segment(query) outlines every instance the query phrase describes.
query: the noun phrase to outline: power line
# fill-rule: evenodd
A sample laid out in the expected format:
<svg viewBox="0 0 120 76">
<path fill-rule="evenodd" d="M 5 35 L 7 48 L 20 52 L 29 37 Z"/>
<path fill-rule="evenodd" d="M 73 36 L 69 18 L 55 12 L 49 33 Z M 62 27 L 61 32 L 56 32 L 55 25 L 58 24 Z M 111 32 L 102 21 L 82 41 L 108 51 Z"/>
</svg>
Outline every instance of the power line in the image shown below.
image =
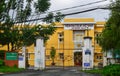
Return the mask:
<svg viewBox="0 0 120 76">
<path fill-rule="evenodd" d="M 73 6 L 73 7 L 63 8 L 64 9 L 54 10 L 54 11 L 50 11 L 50 12 L 57 12 L 57 11 L 69 10 L 69 9 L 78 8 L 78 7 L 83 7 L 83 6 L 92 5 L 93 4 L 104 2 L 108 0 L 100 0 L 100 1 L 95 1 L 95 2 L 87 3 L 87 4 L 82 4 L 83 5 Z M 36 19 L 31 19 L 30 20 L 29 19 L 25 21 L 23 21 L 23 22 L 28 22 L 32 20 L 32 21 L 35 21 Z M 38 15 L 40 15 L 40 14 L 37 14 L 37 15 L 31 15 L 31 16 L 37 16 L 38 17 Z M 42 17 L 40 20 L 45 18 L 45 17 Z M 15 22 L 15 23 L 22 23 L 22 22 Z M 37 19 L 37 20 L 39 20 Z M 49 13 L 49 12 L 48 12 Z M 42 15 L 42 14 L 41 14 Z M 65 14 L 66 15 L 66 14 Z M 69 15 L 69 14 L 68 14 Z"/>
<path fill-rule="evenodd" d="M 57 10 L 51 11 L 49 12 L 54 12 L 59 11 L 71 9 L 81 7 L 94 4 L 104 2 L 108 0 L 103 0 L 101 1 L 102 0 L 94 2 L 89 3 L 76 6 L 66 8 Z"/>
<path fill-rule="evenodd" d="M 99 0 L 101 1 L 97 1 L 89 3 L 76 6 L 65 8 L 57 10 L 51 11 L 50 11 L 47 13 L 51 12 L 55 12 L 60 11 L 67 10 L 80 7 L 86 6 L 94 4 L 104 2 L 108 0 Z M 35 15 L 30 15 L 33 16 L 37 16 Z M 41 14 L 36 14 L 39 15 Z"/>
<path fill-rule="evenodd" d="M 77 12 L 69 13 L 61 15 L 62 16 L 67 16 L 77 14 L 87 12 L 99 9 L 111 9 L 107 7 L 99 7 L 101 8 L 97 7 L 95 8 L 93 8 L 81 11 Z M 34 19 L 24 21 L 22 22 L 27 22 L 40 20 L 45 19 L 45 17 L 40 18 Z M 15 22 L 18 23 L 23 23 L 21 22 Z M 56 17 L 58 16 L 53 16 Z"/>
</svg>

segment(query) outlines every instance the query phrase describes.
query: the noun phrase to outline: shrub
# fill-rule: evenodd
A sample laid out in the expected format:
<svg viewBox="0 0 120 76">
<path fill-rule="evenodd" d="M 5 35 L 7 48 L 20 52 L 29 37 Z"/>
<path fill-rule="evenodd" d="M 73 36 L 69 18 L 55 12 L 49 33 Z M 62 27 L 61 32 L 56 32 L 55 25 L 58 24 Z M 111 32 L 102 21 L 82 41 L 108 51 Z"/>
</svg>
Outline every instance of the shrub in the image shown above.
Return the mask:
<svg viewBox="0 0 120 76">
<path fill-rule="evenodd" d="M 111 64 L 113 65 L 105 66 L 103 69 L 103 73 L 102 71 L 103 76 L 120 76 L 120 64 Z"/>
<path fill-rule="evenodd" d="M 0 50 L 0 59 L 4 60 L 4 58 L 5 50 Z"/>
<path fill-rule="evenodd" d="M 120 76 L 120 64 L 113 64 L 106 66 L 100 69 L 86 70 L 83 72 L 91 73 L 102 74 L 102 76 Z"/>
<path fill-rule="evenodd" d="M 4 66 L 0 67 L 0 72 L 7 73 L 17 72 L 24 71 L 24 69 L 23 68 L 11 67 L 7 66 Z"/>
<path fill-rule="evenodd" d="M 4 66 L 4 60 L 1 60 L 0 58 L 0 66 Z"/>
</svg>

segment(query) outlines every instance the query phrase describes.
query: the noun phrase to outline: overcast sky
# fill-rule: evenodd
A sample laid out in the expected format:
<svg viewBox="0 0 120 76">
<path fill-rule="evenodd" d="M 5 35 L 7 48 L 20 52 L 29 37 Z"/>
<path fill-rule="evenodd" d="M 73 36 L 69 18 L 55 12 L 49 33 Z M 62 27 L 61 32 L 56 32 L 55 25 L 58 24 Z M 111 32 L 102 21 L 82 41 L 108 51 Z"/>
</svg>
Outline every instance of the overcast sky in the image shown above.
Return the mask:
<svg viewBox="0 0 120 76">
<path fill-rule="evenodd" d="M 98 1 L 102 1 L 104 2 L 100 2 L 93 4 L 85 6 L 72 9 L 60 11 L 65 14 L 65 13 L 69 13 L 76 12 L 92 8 L 100 6 L 98 7 L 100 7 L 110 4 L 110 0 L 51 0 L 50 3 L 51 1 L 51 6 L 49 10 L 50 11 L 52 11 L 62 9 L 71 7 L 76 6 L 82 5 L 95 2 Z M 109 18 L 110 11 L 108 10 L 99 9 L 97 10 L 91 11 L 83 13 L 76 14 L 76 15 L 67 16 L 64 18 L 94 18 L 96 22 L 97 21 L 104 21 Z"/>
</svg>

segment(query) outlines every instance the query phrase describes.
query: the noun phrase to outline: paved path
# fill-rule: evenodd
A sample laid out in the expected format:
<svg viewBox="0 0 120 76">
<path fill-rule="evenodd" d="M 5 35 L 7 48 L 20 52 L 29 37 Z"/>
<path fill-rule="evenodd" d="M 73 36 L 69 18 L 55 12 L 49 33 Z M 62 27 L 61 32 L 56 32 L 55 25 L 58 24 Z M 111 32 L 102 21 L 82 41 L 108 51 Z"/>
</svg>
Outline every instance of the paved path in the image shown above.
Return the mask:
<svg viewBox="0 0 120 76">
<path fill-rule="evenodd" d="M 63 68 L 65 69 L 61 68 L 49 68 L 43 71 L 40 71 L 30 70 L 23 72 L 11 74 L 7 74 L 1 75 L 0 76 L 99 76 L 101 75 L 94 74 L 90 74 L 79 71 L 77 68 Z"/>
</svg>

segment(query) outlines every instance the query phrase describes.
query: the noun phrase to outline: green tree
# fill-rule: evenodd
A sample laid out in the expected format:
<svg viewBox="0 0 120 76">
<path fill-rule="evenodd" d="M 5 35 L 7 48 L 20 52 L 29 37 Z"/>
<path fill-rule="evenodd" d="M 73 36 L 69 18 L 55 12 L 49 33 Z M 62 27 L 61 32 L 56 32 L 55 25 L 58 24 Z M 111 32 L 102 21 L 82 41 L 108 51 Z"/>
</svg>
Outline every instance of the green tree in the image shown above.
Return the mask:
<svg viewBox="0 0 120 76">
<path fill-rule="evenodd" d="M 5 7 L 5 0 L 1 0 L 0 3 L 0 20 L 1 22 L 3 12 L 5 8 L 4 5 Z"/>
<path fill-rule="evenodd" d="M 56 50 L 54 47 L 51 47 L 50 56 L 52 60 L 52 63 L 50 64 L 55 65 L 54 58 L 55 60 Z"/>
<path fill-rule="evenodd" d="M 119 32 L 120 28 L 120 0 L 116 0 L 115 2 L 110 5 L 111 10 L 110 8 L 111 12 L 110 16 L 108 20 L 109 21 L 107 21 L 104 29 L 97 39 L 99 40 L 99 43 L 103 50 L 105 51 L 114 50 L 112 51 L 119 50 L 120 48 L 120 38 L 119 40 L 120 36 L 120 30 Z"/>
<path fill-rule="evenodd" d="M 0 34 L 0 44 L 4 45 L 8 45 L 8 51 L 11 50 L 13 51 L 20 48 L 22 46 L 28 46 L 34 43 L 35 39 L 35 37 L 40 36 L 44 37 L 45 39 L 45 41 L 50 37 L 48 36 L 53 34 L 55 30 L 53 22 L 56 21 L 54 17 L 54 16 L 53 12 L 50 16 L 50 12 L 46 17 L 46 20 L 42 20 L 45 22 L 50 23 L 50 25 L 45 27 L 41 25 L 32 27 L 31 28 L 30 24 L 26 25 L 22 25 L 22 24 L 17 25 L 14 23 L 19 22 L 21 23 L 24 22 L 30 18 L 31 17 L 31 13 L 33 13 L 32 9 L 30 8 L 34 8 L 35 10 L 34 14 L 35 13 L 40 15 L 44 13 L 49 9 L 50 5 L 50 0 L 37 0 L 36 2 L 33 0 L 26 0 L 26 2 L 23 0 L 1 0 L 0 5 L 0 31 L 1 29 Z M 56 16 L 59 21 L 63 18 L 62 14 L 58 13 L 60 14 L 55 14 L 58 16 Z M 33 4 L 34 2 L 34 6 L 32 6 Z M 12 46 L 10 49 L 10 45 Z M 52 15 L 52 19 L 51 17 Z M 62 17 L 59 17 L 60 16 Z"/>
<path fill-rule="evenodd" d="M 8 51 L 10 49 L 9 45 L 11 42 L 12 36 L 14 36 L 10 34 L 12 34 L 11 28 L 12 30 L 12 22 L 8 22 L 10 21 L 6 22 L 0 25 L 0 31 L 1 29 L 0 34 L 0 44 L 4 45 L 8 45 Z M 9 25 L 8 26 L 8 24 L 9 24 Z"/>
</svg>

